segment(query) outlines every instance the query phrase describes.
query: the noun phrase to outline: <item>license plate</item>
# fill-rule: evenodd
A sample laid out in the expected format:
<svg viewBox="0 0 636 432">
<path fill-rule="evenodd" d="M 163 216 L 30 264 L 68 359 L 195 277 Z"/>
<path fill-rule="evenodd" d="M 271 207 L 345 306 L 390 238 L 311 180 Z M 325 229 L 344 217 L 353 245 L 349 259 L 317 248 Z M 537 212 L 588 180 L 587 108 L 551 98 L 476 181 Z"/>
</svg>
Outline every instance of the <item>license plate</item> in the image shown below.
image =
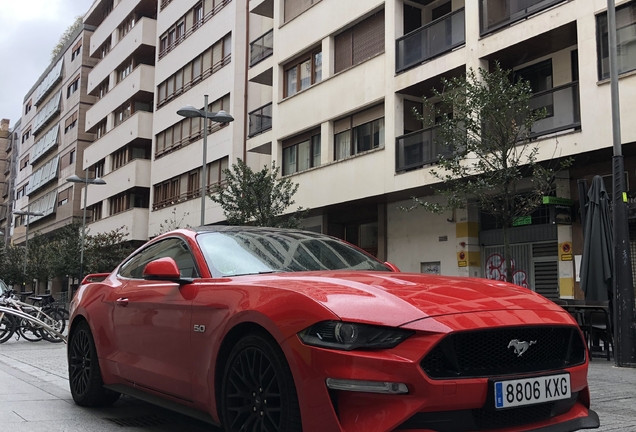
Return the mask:
<svg viewBox="0 0 636 432">
<path fill-rule="evenodd" d="M 520 406 L 529 405 L 557 400 L 571 398 L 570 374 L 562 374 L 529 378 L 513 380 L 499 381 L 494 383 L 495 407 L 499 409 Z"/>
</svg>

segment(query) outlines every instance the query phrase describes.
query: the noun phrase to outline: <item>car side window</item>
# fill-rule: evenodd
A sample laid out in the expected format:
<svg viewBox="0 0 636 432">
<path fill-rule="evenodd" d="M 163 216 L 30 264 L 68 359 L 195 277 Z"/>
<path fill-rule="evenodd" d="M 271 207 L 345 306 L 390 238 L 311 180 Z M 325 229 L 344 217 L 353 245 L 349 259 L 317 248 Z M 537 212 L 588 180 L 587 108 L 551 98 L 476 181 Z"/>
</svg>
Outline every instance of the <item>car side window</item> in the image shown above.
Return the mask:
<svg viewBox="0 0 636 432">
<path fill-rule="evenodd" d="M 119 274 L 124 277 L 139 279 L 143 279 L 143 271 L 146 265 L 150 262 L 160 258 L 169 257 L 174 259 L 179 269 L 181 277 L 195 278 L 200 276 L 193 257 L 187 245 L 183 240 L 175 238 L 171 238 L 153 244 L 143 250 L 124 265 Z"/>
</svg>

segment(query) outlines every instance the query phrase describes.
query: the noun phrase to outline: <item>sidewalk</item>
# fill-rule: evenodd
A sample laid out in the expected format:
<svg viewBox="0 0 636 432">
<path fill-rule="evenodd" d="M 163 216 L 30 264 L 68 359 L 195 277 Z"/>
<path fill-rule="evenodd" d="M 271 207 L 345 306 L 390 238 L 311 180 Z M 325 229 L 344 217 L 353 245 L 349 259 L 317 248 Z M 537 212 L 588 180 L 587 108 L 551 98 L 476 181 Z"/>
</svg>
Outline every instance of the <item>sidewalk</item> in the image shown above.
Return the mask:
<svg viewBox="0 0 636 432">
<path fill-rule="evenodd" d="M 169 432 L 211 432 L 219 431 L 209 425 L 129 397 L 122 397 L 113 408 L 87 409 L 76 406 L 72 401 L 68 387 L 66 364 L 66 345 L 43 342 L 32 343 L 22 340 L 12 340 L 0 346 L 0 432 L 85 432 L 120 431 L 124 425 L 126 432 L 146 431 Z M 595 358 L 590 365 L 589 380 L 592 393 L 592 408 L 598 412 L 601 422 L 600 431 L 617 431 L 636 432 L 636 369 L 615 368 L 613 362 Z"/>
</svg>

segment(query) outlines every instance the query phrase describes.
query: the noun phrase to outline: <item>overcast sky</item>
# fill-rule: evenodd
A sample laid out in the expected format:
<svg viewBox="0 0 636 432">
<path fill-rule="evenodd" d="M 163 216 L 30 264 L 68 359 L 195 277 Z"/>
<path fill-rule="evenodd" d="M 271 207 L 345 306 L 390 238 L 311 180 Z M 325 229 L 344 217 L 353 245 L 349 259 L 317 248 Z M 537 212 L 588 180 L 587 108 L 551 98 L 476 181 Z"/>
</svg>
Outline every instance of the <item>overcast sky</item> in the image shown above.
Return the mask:
<svg viewBox="0 0 636 432">
<path fill-rule="evenodd" d="M 84 15 L 94 0 L 0 0 L 0 118 L 9 118 L 11 128 L 20 119 L 23 100 L 26 94 L 50 63 L 50 53 L 59 40 L 60 35 L 72 24 L 76 16 Z"/>
</svg>

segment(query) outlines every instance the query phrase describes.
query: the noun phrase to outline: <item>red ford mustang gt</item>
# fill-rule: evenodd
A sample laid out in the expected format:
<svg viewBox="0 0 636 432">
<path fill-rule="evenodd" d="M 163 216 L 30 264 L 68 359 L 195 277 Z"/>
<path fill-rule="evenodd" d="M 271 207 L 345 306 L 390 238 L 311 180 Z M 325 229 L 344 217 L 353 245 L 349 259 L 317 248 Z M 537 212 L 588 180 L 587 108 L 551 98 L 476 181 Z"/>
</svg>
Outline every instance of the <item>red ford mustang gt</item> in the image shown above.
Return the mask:
<svg viewBox="0 0 636 432">
<path fill-rule="evenodd" d="M 226 431 L 427 431 L 520 430 L 569 431 L 600 426 L 597 414 L 591 410 L 587 376 L 587 350 L 577 325 L 566 312 L 552 302 L 522 287 L 482 279 L 454 278 L 402 273 L 341 240 L 309 232 L 266 228 L 208 227 L 168 232 L 143 246 L 100 282 L 84 282 L 73 299 L 68 351 L 70 386 L 74 402 L 83 406 L 113 404 L 122 392 L 222 425 Z"/>
</svg>

